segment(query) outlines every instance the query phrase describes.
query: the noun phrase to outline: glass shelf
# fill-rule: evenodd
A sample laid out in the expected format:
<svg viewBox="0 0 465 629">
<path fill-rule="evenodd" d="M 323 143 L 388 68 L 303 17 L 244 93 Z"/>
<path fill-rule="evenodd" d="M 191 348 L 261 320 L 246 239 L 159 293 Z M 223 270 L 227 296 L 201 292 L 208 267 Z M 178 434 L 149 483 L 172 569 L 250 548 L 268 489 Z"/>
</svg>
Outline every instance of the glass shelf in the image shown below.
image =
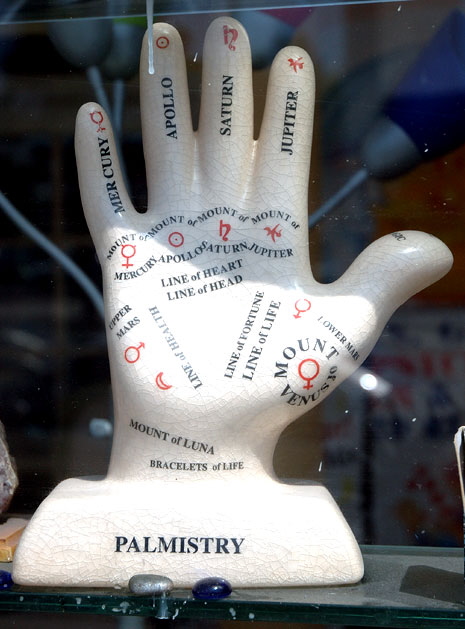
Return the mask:
<svg viewBox="0 0 465 629">
<path fill-rule="evenodd" d="M 169 597 L 159 598 L 132 595 L 125 590 L 44 589 L 15 586 L 12 590 L 0 592 L 0 612 L 64 612 L 124 616 L 150 616 L 159 619 L 210 619 L 341 624 L 356 626 L 408 627 L 446 627 L 465 626 L 465 595 L 463 550 L 456 548 L 444 549 L 440 548 L 364 546 L 362 550 L 364 555 L 366 574 L 361 584 L 341 587 L 243 589 L 235 590 L 229 599 L 206 602 L 195 600 L 188 590 L 175 590 Z M 11 568 L 11 564 L 0 564 L 3 569 Z"/>
<path fill-rule="evenodd" d="M 146 16 L 146 0 L 40 0 L 35 2 L 29 1 L 8 0 L 5 7 L 0 10 L 0 23 L 41 22 L 75 18 L 108 18 L 138 16 Z M 155 5 L 156 16 L 180 14 L 216 13 L 260 9 L 287 8 L 352 4 L 371 4 L 379 2 L 395 2 L 399 4 L 407 0 L 350 0 L 222 0 L 156 0 Z"/>
</svg>

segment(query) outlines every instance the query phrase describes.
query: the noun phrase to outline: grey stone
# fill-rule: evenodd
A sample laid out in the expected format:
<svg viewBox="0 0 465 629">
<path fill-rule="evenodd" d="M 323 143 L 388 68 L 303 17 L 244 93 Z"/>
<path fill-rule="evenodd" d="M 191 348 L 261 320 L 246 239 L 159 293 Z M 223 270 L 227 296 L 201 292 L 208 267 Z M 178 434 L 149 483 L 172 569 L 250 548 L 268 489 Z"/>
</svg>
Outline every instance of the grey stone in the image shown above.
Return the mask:
<svg viewBox="0 0 465 629">
<path fill-rule="evenodd" d="M 6 510 L 18 484 L 18 480 L 15 468 L 14 461 L 10 456 L 7 445 L 5 431 L 2 423 L 0 421 L 0 513 Z"/>
<path fill-rule="evenodd" d="M 130 591 L 135 594 L 155 595 L 158 596 L 168 593 L 173 589 L 173 583 L 171 579 L 163 575 L 147 574 L 137 574 L 130 578 L 128 586 Z"/>
</svg>

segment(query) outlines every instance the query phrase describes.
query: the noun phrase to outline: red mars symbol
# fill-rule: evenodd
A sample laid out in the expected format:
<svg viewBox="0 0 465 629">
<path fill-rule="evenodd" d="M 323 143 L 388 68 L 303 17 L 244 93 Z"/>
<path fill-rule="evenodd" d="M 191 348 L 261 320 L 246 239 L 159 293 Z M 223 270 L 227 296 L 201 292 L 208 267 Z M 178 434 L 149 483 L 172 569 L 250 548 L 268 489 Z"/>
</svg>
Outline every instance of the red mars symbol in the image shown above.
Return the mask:
<svg viewBox="0 0 465 629">
<path fill-rule="evenodd" d="M 170 245 L 174 247 L 178 247 L 182 246 L 184 242 L 184 238 L 182 234 L 179 232 L 172 232 L 168 237 L 168 241 Z"/>
<path fill-rule="evenodd" d="M 127 363 L 134 364 L 139 360 L 140 356 L 140 352 L 141 348 L 145 348 L 145 344 L 142 342 L 137 346 L 130 346 L 125 349 L 124 356 Z"/>
<path fill-rule="evenodd" d="M 171 388 L 173 386 L 168 384 L 163 381 L 163 372 L 159 372 L 155 378 L 155 381 L 158 388 L 162 390 L 167 390 Z"/>
<path fill-rule="evenodd" d="M 156 46 L 160 49 L 164 49 L 168 47 L 169 43 L 169 39 L 165 36 L 160 36 L 156 41 Z"/>
<path fill-rule="evenodd" d="M 319 365 L 317 361 L 313 359 L 305 359 L 299 364 L 298 369 L 299 376 L 307 383 L 302 387 L 308 390 L 314 386 L 310 382 L 317 377 L 320 371 Z M 310 376 L 304 374 L 302 371 L 304 367 L 310 367 Z"/>
</svg>

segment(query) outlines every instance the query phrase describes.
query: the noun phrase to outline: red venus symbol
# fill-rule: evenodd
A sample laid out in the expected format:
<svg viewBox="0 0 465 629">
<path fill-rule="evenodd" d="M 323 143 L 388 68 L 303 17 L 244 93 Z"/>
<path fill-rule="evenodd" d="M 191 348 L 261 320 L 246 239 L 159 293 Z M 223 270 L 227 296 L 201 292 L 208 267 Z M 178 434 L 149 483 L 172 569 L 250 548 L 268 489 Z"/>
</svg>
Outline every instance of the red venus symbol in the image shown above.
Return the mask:
<svg viewBox="0 0 465 629">
<path fill-rule="evenodd" d="M 299 364 L 298 369 L 299 376 L 307 383 L 302 387 L 308 390 L 314 386 L 310 382 L 317 377 L 320 371 L 319 365 L 317 361 L 313 359 L 305 359 Z M 311 370 L 313 370 L 313 374 L 307 376 L 301 372 L 305 365 L 310 366 Z"/>
<path fill-rule="evenodd" d="M 307 299 L 298 299 L 295 303 L 295 307 L 297 314 L 293 314 L 294 318 L 298 319 L 301 318 L 301 314 L 309 311 L 311 307 L 311 302 Z M 302 308 L 299 308 L 299 302 L 303 302 L 306 306 Z"/>
<path fill-rule="evenodd" d="M 294 71 L 296 74 L 298 69 L 303 69 L 304 65 L 303 60 L 302 62 L 302 57 L 300 57 L 296 59 L 289 58 L 288 61 L 290 65 L 290 66 Z"/>
</svg>

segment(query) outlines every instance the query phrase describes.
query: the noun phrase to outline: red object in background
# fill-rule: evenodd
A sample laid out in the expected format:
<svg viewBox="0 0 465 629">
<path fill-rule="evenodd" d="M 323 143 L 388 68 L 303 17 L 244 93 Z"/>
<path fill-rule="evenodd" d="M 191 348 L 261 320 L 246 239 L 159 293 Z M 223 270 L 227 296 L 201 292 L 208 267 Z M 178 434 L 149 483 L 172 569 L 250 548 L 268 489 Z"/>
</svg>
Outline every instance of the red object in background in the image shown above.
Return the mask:
<svg viewBox="0 0 465 629">
<path fill-rule="evenodd" d="M 310 14 L 313 10 L 307 6 L 302 8 L 284 9 L 270 9 L 259 11 L 262 13 L 267 14 L 295 28 L 301 24 Z"/>
</svg>

